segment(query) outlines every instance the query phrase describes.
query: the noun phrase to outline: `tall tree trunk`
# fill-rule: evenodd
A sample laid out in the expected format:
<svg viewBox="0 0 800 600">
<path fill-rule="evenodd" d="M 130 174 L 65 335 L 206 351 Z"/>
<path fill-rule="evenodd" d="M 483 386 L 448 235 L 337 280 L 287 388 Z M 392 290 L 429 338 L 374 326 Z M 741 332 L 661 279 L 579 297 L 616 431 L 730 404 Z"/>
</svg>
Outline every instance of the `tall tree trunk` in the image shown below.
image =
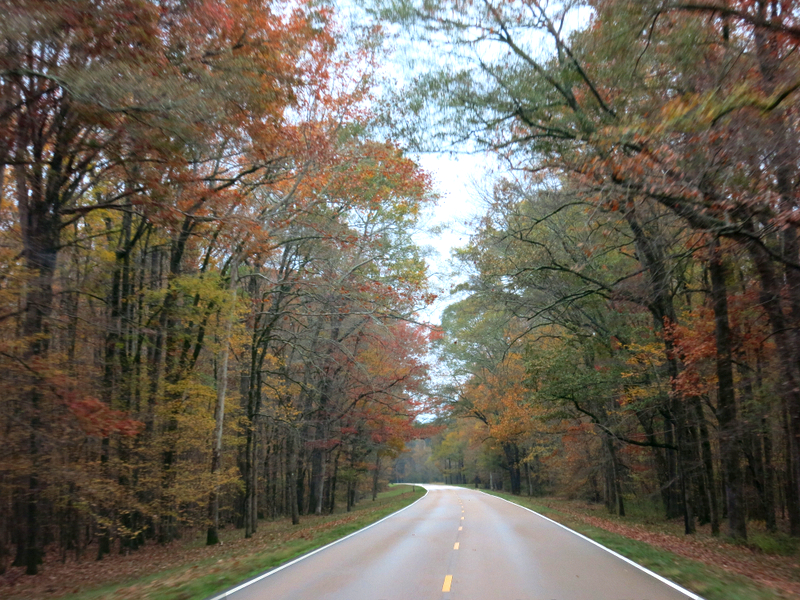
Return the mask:
<svg viewBox="0 0 800 600">
<path fill-rule="evenodd" d="M 258 339 L 255 339 L 251 350 L 250 374 L 246 408 L 246 444 L 243 476 L 245 485 L 244 512 L 245 538 L 252 537 L 257 528 L 258 520 L 257 508 L 258 502 L 258 445 L 260 437 L 260 431 L 259 427 L 262 398 L 262 368 L 267 349 L 260 345 Z M 254 337 L 258 338 L 258 332 L 254 332 Z"/>
<path fill-rule="evenodd" d="M 526 477 L 528 492 L 528 496 L 531 497 L 533 496 L 533 488 L 529 462 L 526 460 L 524 464 L 525 468 Z"/>
<path fill-rule="evenodd" d="M 709 432 L 702 404 L 699 397 L 694 396 L 692 402 L 696 419 L 699 427 L 701 451 L 701 455 L 703 463 L 703 477 L 705 481 L 705 492 L 708 496 L 709 512 L 709 517 L 712 533 L 712 535 L 719 535 L 720 529 L 719 504 L 717 493 L 714 471 L 714 461 Z"/>
<path fill-rule="evenodd" d="M 787 500 L 791 535 L 800 537 L 800 389 L 797 384 L 800 374 L 800 272 L 795 266 L 800 258 L 800 243 L 794 223 L 781 228 L 781 258 L 783 262 L 785 289 L 781 290 L 776 280 L 765 282 L 763 267 L 758 269 L 762 279 L 762 291 L 771 298 L 772 306 L 766 307 L 774 333 L 781 363 L 791 361 L 789 365 L 781 364 L 784 377 L 782 395 L 788 419 L 788 447 L 787 466 L 791 467 L 788 473 Z M 791 136 L 793 115 L 782 107 L 769 113 L 772 129 L 771 147 L 768 154 L 780 196 L 780 210 L 789 220 L 797 211 L 796 191 L 799 177 L 798 170 L 797 143 Z M 780 44 L 777 33 L 764 27 L 754 27 L 755 51 L 764 89 L 767 94 L 774 94 L 780 83 L 780 54 L 777 50 Z M 771 4 L 773 15 L 777 14 L 777 3 L 761 0 L 755 4 L 758 18 L 766 24 L 768 8 Z M 781 291 L 786 292 L 790 310 L 788 328 L 783 327 L 785 318 L 782 310 Z M 760 256 L 764 250 L 755 248 Z"/>
<path fill-rule="evenodd" d="M 32 374 L 25 393 L 25 404 L 29 428 L 28 445 L 30 468 L 27 480 L 25 554 L 24 560 L 27 574 L 36 575 L 42 556 L 39 503 L 41 498 L 42 470 L 44 466 L 42 445 L 43 423 L 41 416 L 43 398 L 41 392 L 44 386 L 37 372 L 45 365 L 50 339 L 48 320 L 52 312 L 54 279 L 60 236 L 60 219 L 57 209 L 59 201 L 46 195 L 43 182 L 35 176 L 29 188 L 24 167 L 15 168 L 20 223 L 23 245 L 23 257 L 26 267 L 32 276 L 27 283 L 24 308 L 22 334 L 28 347 L 23 360 L 31 369 Z"/>
<path fill-rule="evenodd" d="M 248 428 L 246 439 L 245 459 L 246 467 L 244 475 L 245 490 L 244 501 L 244 505 L 245 517 L 244 521 L 245 529 L 245 537 L 250 539 L 257 529 L 257 514 L 255 509 L 257 504 L 257 475 L 256 477 L 257 439 L 258 435 L 256 423 L 252 423 Z"/>
<path fill-rule="evenodd" d="M 318 423 L 315 429 L 315 433 L 314 437 L 316 442 L 311 452 L 311 459 L 310 463 L 311 471 L 310 475 L 311 483 L 309 492 L 310 496 L 309 501 L 309 510 L 318 515 L 322 514 L 326 465 L 326 452 L 324 448 L 327 441 L 327 433 L 325 409 L 327 402 L 325 395 L 323 394 L 318 412 Z"/>
<path fill-rule="evenodd" d="M 222 342 L 222 347 L 217 362 L 217 389 L 215 411 L 215 427 L 212 451 L 211 473 L 212 479 L 208 511 L 209 523 L 206 545 L 215 545 L 219 543 L 218 531 L 219 527 L 219 479 L 218 474 L 221 462 L 225 407 L 228 377 L 229 349 L 236 311 L 237 289 L 237 278 L 238 264 L 236 260 L 232 258 L 230 266 L 230 273 L 229 286 L 231 298 L 231 308 L 227 317 Z"/>
<path fill-rule="evenodd" d="M 664 450 L 664 454 L 666 469 L 666 482 L 665 486 L 662 490 L 662 497 L 664 501 L 666 518 L 671 519 L 676 518 L 684 514 L 679 492 L 680 488 L 678 484 L 679 479 L 678 458 L 678 451 L 669 449 Z M 662 410 L 664 434 L 664 441 L 667 446 L 676 446 L 674 422 L 667 407 L 669 406 L 669 401 L 666 401 Z"/>
<path fill-rule="evenodd" d="M 717 413 L 719 424 L 720 452 L 725 475 L 726 486 L 725 491 L 728 515 L 729 535 L 734 538 L 746 540 L 747 536 L 743 489 L 738 447 L 739 439 L 739 428 L 737 417 L 732 362 L 732 341 L 728 315 L 727 288 L 725 280 L 725 270 L 717 241 L 714 241 L 709 265 L 711 284 L 711 292 L 715 322 L 715 328 L 718 386 L 718 400 Z"/>
<path fill-rule="evenodd" d="M 347 481 L 347 512 L 350 512 L 355 504 L 358 480 L 357 481 L 356 462 L 356 456 L 351 452 L 350 461 L 350 472 Z"/>
<path fill-rule="evenodd" d="M 374 467 L 372 487 L 372 499 L 374 502 L 377 498 L 378 492 L 380 471 L 381 465 L 381 455 L 379 451 L 376 451 L 376 458 Z"/>
<path fill-rule="evenodd" d="M 621 516 L 625 516 L 624 500 L 622 495 L 620 470 L 616 455 L 613 438 L 609 435 L 604 435 L 604 444 L 606 452 L 606 506 L 610 512 L 614 512 Z"/>
<path fill-rule="evenodd" d="M 675 431 L 675 442 L 678 449 L 676 453 L 680 495 L 684 520 L 684 531 L 686 535 L 695 534 L 696 528 L 694 507 L 691 499 L 691 478 L 689 472 L 689 467 L 692 463 L 691 446 L 688 442 L 688 429 L 684 402 L 681 394 L 674 392 L 672 401 L 671 412 L 673 416 L 673 424 Z M 676 371 L 674 377 L 678 377 Z"/>
<path fill-rule="evenodd" d="M 771 432 L 767 419 L 763 418 L 761 424 L 763 442 L 764 458 L 764 486 L 765 524 L 768 531 L 773 532 L 777 531 L 777 527 L 775 513 L 775 507 L 774 488 L 772 439 Z"/>
<path fill-rule="evenodd" d="M 508 467 L 511 485 L 511 493 L 518 496 L 521 492 L 521 471 L 519 461 L 519 448 L 517 444 L 508 442 L 502 444 L 503 449 Z"/>
<path fill-rule="evenodd" d="M 749 249 L 761 283 L 761 305 L 767 314 L 777 349 L 777 358 L 780 371 L 780 379 L 778 390 L 781 397 L 785 417 L 787 479 L 786 484 L 786 504 L 789 520 L 791 536 L 800 536 L 800 490 L 798 486 L 800 463 L 798 452 L 800 436 L 800 377 L 797 360 L 798 352 L 794 336 L 789 334 L 789 325 L 782 304 L 782 286 L 776 274 L 772 260 L 761 247 L 753 244 Z"/>
<path fill-rule="evenodd" d="M 329 486 L 330 490 L 329 508 L 328 510 L 329 514 L 333 514 L 335 510 L 336 500 L 336 490 L 338 474 L 338 468 L 340 453 L 338 449 L 334 456 L 333 472 L 331 477 Z"/>
<path fill-rule="evenodd" d="M 784 278 L 787 283 L 788 294 L 791 313 L 791 327 L 788 333 L 794 353 L 794 364 L 795 372 L 800 371 L 800 270 L 788 264 L 797 263 L 800 256 L 800 245 L 795 227 L 787 227 L 782 236 L 783 255 L 786 262 L 784 269 Z M 789 441 L 788 448 L 792 468 L 787 474 L 789 481 L 787 501 L 789 508 L 791 534 L 800 538 L 800 395 L 799 390 L 793 390 L 794 393 L 787 396 L 788 401 L 787 408 L 789 431 Z M 796 212 L 797 208 L 793 202 L 784 202 L 790 207 L 785 207 L 786 211 Z M 789 195 L 788 190 L 784 197 Z"/>
<path fill-rule="evenodd" d="M 286 482 L 288 497 L 287 499 L 291 513 L 292 524 L 296 525 L 300 523 L 299 501 L 297 494 L 297 471 L 299 448 L 297 437 L 297 431 L 293 428 L 289 428 L 287 438 L 287 450 L 288 462 L 286 472 Z"/>
<path fill-rule="evenodd" d="M 680 370 L 673 343 L 669 336 L 663 336 L 667 367 L 672 387 L 668 405 L 663 408 L 668 420 L 665 428 L 673 430 L 667 434 L 672 437 L 677 450 L 669 463 L 675 470 L 684 521 L 685 534 L 692 534 L 696 531 L 694 509 L 691 501 L 689 465 L 693 462 L 692 450 L 687 429 L 685 402 L 681 392 L 675 386 Z M 671 280 L 668 272 L 663 245 L 646 231 L 639 222 L 635 213 L 635 207 L 626 212 L 625 217 L 634 236 L 638 259 L 648 274 L 650 296 L 647 302 L 647 306 L 653 317 L 656 330 L 663 330 L 665 324 L 676 324 L 677 320 L 673 302 Z"/>
<path fill-rule="evenodd" d="M 321 449 L 320 452 L 320 471 L 316 485 L 317 489 L 316 503 L 314 508 L 315 514 L 320 515 L 322 514 L 325 497 L 325 478 L 328 467 L 328 452 Z"/>
<path fill-rule="evenodd" d="M 669 458 L 673 453 L 668 450 L 664 450 L 658 446 L 659 442 L 656 435 L 653 423 L 653 418 L 643 411 L 637 411 L 636 414 L 644 432 L 648 443 L 652 446 L 651 450 L 659 485 L 659 489 L 662 500 L 663 506 L 668 518 L 672 518 L 679 514 L 676 506 L 673 506 L 673 495 L 671 492 L 674 486 L 671 484 L 672 476 L 670 469 Z M 665 431 L 665 443 L 669 443 L 667 440 Z"/>
<path fill-rule="evenodd" d="M 373 502 L 378 499 L 378 483 L 380 479 L 381 473 L 381 453 L 376 450 L 375 453 L 375 469 L 372 474 L 372 500 Z"/>
</svg>

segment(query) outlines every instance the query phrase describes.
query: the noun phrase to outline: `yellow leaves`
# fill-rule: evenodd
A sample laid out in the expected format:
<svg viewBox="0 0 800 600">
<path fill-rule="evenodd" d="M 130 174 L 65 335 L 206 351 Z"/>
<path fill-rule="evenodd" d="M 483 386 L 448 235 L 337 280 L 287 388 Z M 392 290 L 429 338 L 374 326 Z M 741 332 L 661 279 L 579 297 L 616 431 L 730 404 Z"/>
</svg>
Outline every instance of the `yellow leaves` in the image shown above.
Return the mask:
<svg viewBox="0 0 800 600">
<path fill-rule="evenodd" d="M 303 414 L 301 409 L 290 403 L 281 402 L 281 403 L 273 407 L 272 410 L 276 420 L 288 423 L 295 423 L 299 422 Z"/>
<path fill-rule="evenodd" d="M 640 343 L 634 342 L 624 347 L 632 355 L 626 360 L 626 364 L 634 366 L 646 365 L 650 367 L 657 367 L 663 365 L 665 361 L 663 349 L 663 344 L 657 339 L 647 343 Z M 624 376 L 629 376 L 629 373 Z"/>
<path fill-rule="evenodd" d="M 621 406 L 644 402 L 664 394 L 666 382 L 662 378 L 663 366 L 666 361 L 663 341 L 655 338 L 648 341 L 632 343 L 621 348 L 629 354 L 624 363 L 631 368 L 620 373 L 620 377 L 624 384 L 617 398 Z"/>
<path fill-rule="evenodd" d="M 641 385 L 637 385 L 625 389 L 624 393 L 620 401 L 620 405 L 624 406 L 631 403 L 636 403 L 648 399 L 653 398 L 655 394 L 653 389 Z"/>
<path fill-rule="evenodd" d="M 691 115 L 697 117 L 698 108 L 703 105 L 703 99 L 698 95 L 686 96 L 688 95 L 682 95 L 666 103 L 661 109 L 660 119 L 656 121 L 657 126 L 652 132 L 657 135 L 683 128 L 694 119 L 687 118 Z"/>
<path fill-rule="evenodd" d="M 739 110 L 750 108 L 766 113 L 778 108 L 786 99 L 800 89 L 800 79 L 787 82 L 779 89 L 768 95 L 761 90 L 757 82 L 745 81 L 738 83 L 728 90 L 718 88 L 702 93 L 682 94 L 667 102 L 661 107 L 660 116 L 651 132 L 655 137 L 675 132 L 698 132 L 708 130 L 721 119 Z"/>
</svg>

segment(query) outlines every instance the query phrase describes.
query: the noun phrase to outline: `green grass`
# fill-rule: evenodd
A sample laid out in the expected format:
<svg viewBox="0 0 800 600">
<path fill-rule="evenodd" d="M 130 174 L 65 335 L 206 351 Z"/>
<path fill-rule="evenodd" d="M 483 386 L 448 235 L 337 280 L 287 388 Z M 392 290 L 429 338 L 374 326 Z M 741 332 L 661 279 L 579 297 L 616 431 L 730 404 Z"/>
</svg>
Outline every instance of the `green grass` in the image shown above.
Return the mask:
<svg viewBox="0 0 800 600">
<path fill-rule="evenodd" d="M 379 493 L 378 501 L 389 499 L 402 494 L 405 494 L 412 490 L 416 493 L 420 493 L 424 494 L 424 489 L 418 486 L 411 484 L 390 484 L 387 491 Z M 364 503 L 369 503 L 369 500 L 364 500 Z"/>
<path fill-rule="evenodd" d="M 379 494 L 378 501 L 374 503 L 367 499 L 357 506 L 351 515 L 355 514 L 354 520 L 321 531 L 319 526 L 341 518 L 345 515 L 340 514 L 321 519 L 304 519 L 299 526 L 283 527 L 283 531 L 290 529 L 294 533 L 300 533 L 303 537 L 281 542 L 269 547 L 247 554 L 242 553 L 240 545 L 235 553 L 220 545 L 220 552 L 211 557 L 162 571 L 149 576 L 62 597 L 62 600 L 91 600 L 105 598 L 163 600 L 187 600 L 208 598 L 271 569 L 341 538 L 379 520 L 419 499 L 426 492 L 423 488 L 399 485 L 390 487 L 389 491 Z"/>
<path fill-rule="evenodd" d="M 589 525 L 559 510 L 544 506 L 526 498 L 498 492 L 487 492 L 533 510 L 560 523 L 699 595 L 708 600 L 768 600 L 787 599 L 791 597 L 777 590 L 761 585 L 742 575 L 733 574 L 725 570 L 683 557 L 636 540 Z"/>
<path fill-rule="evenodd" d="M 769 534 L 760 532 L 749 532 L 747 545 L 756 550 L 765 554 L 773 554 L 783 556 L 795 556 L 800 555 L 800 539 L 789 536 L 783 533 L 773 533 Z"/>
</svg>

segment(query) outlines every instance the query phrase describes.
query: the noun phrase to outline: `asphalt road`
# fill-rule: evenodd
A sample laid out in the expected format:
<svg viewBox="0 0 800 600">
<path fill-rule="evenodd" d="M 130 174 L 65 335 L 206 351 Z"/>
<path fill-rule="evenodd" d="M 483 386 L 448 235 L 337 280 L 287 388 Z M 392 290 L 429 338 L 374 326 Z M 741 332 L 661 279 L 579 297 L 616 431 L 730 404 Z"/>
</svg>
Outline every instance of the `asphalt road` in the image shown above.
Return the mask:
<svg viewBox="0 0 800 600">
<path fill-rule="evenodd" d="M 532 512 L 498 498 L 474 490 L 445 486 L 426 485 L 429 494 L 414 504 L 370 528 L 274 571 L 258 580 L 228 593 L 227 597 L 237 600 L 600 600 L 698 600 L 696 596 L 662 580 L 599 546 Z"/>
</svg>

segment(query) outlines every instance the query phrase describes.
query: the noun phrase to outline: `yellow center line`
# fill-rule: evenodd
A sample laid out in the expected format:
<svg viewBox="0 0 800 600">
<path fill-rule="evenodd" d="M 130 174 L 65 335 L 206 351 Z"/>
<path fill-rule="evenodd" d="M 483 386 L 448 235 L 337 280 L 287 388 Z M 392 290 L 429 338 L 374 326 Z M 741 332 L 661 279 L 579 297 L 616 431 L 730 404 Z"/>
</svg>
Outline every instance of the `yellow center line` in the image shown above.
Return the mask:
<svg viewBox="0 0 800 600">
<path fill-rule="evenodd" d="M 463 528 L 461 525 L 458 529 L 459 531 L 463 530 Z"/>
<path fill-rule="evenodd" d="M 452 580 L 452 575 L 447 575 L 445 578 L 442 590 L 442 592 L 450 592 Z"/>
<path fill-rule="evenodd" d="M 454 550 L 458 550 L 459 548 L 459 542 L 456 542 L 454 545 Z"/>
<path fill-rule="evenodd" d="M 462 515 L 461 520 L 464 520 L 464 518 Z"/>
</svg>

